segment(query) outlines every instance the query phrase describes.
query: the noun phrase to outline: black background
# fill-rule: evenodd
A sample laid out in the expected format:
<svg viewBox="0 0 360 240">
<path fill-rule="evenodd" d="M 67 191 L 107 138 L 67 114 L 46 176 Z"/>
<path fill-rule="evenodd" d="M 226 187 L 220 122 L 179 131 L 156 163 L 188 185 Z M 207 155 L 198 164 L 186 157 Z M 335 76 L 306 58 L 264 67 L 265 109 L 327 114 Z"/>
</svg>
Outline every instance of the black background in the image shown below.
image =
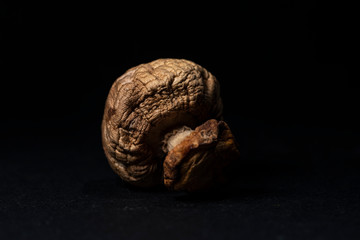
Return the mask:
<svg viewBox="0 0 360 240">
<path fill-rule="evenodd" d="M 1 134 L 0 191 L 0 239 L 113 239 L 123 237 L 130 239 L 148 238 L 169 239 L 240 239 L 358 239 L 360 235 L 359 183 L 360 133 L 358 110 L 360 85 L 356 75 L 356 63 L 355 16 L 350 6 L 312 1 L 244 2 L 229 4 L 214 1 L 199 6 L 192 2 L 179 2 L 168 4 L 141 3 L 113 4 L 88 3 L 81 5 L 69 4 L 1 3 Z M 100 126 L 105 99 L 113 81 L 130 67 L 164 57 L 189 59 L 205 67 L 219 79 L 224 105 L 224 116 L 237 137 L 242 155 L 235 181 L 217 192 L 205 194 L 172 193 L 162 189 L 142 190 L 130 187 L 119 180 L 109 167 L 101 148 Z"/>
</svg>

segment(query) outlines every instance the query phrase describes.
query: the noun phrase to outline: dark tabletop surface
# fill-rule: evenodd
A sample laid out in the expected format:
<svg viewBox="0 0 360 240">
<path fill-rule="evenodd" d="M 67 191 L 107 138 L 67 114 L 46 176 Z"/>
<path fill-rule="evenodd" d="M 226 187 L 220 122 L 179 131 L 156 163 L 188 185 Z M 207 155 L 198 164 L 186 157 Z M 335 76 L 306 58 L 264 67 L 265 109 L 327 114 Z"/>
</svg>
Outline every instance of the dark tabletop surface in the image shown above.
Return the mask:
<svg viewBox="0 0 360 240">
<path fill-rule="evenodd" d="M 143 190 L 131 187 L 121 181 L 111 170 L 107 163 L 101 148 L 99 134 L 89 135 L 64 128 L 57 129 L 51 133 L 44 131 L 41 136 L 35 137 L 28 132 L 23 132 L 13 136 L 8 136 L 2 156 L 0 172 L 0 239 L 116 239 L 120 238 L 135 239 L 151 238 L 162 239 L 237 239 L 241 238 L 254 239 L 357 239 L 360 235 L 360 179 L 358 162 L 360 155 L 360 145 L 348 140 L 353 135 L 348 132 L 294 127 L 278 127 L 253 121 L 246 121 L 233 117 L 228 120 L 237 133 L 241 133 L 240 141 L 243 157 L 234 182 L 214 192 L 193 194 L 181 192 L 170 192 L 161 188 Z M 89 128 L 96 132 L 99 128 Z"/>
<path fill-rule="evenodd" d="M 0 239 L 277 239 L 360 239 L 360 119 L 358 115 L 360 99 L 356 64 L 352 60 L 355 44 L 352 8 L 329 3 L 323 5 L 315 1 L 284 1 L 255 3 L 249 0 L 235 6 L 215 3 L 197 7 L 190 3 L 165 8 L 136 4 L 120 6 L 90 3 L 82 5 L 19 3 L 13 1 L 0 5 L 1 23 L 1 81 L 0 224 Z M 241 156 L 234 170 L 232 182 L 218 190 L 207 193 L 170 192 L 160 187 L 146 190 L 134 188 L 121 181 L 110 169 L 101 147 L 100 126 L 105 99 L 113 81 L 129 68 L 162 57 L 186 58 L 204 66 L 219 79 L 224 106 L 224 116 L 239 142 Z"/>
</svg>

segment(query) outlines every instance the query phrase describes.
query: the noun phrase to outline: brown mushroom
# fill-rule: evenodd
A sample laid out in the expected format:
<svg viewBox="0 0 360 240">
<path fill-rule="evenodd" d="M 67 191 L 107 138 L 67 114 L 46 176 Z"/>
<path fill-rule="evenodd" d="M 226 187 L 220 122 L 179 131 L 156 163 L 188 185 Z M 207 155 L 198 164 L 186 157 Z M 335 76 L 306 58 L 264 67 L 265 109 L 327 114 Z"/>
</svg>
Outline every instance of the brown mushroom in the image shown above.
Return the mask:
<svg viewBox="0 0 360 240">
<path fill-rule="evenodd" d="M 215 77 L 205 69 L 190 61 L 182 59 L 159 59 L 152 62 L 131 68 L 115 81 L 106 100 L 104 115 L 102 123 L 102 141 L 105 154 L 113 170 L 124 180 L 134 185 L 146 187 L 162 184 L 171 189 L 195 191 L 208 188 L 221 180 L 223 169 L 239 155 L 234 138 L 227 124 L 222 121 L 222 103 L 219 92 L 219 84 Z"/>
</svg>

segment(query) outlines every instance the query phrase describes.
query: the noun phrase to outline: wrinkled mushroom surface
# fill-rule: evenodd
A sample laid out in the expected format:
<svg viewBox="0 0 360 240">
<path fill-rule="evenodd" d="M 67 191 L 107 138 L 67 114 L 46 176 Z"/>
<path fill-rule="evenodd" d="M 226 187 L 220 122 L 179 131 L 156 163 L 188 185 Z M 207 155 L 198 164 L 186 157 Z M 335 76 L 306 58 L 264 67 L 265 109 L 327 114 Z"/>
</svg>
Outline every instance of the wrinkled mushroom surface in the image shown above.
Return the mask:
<svg viewBox="0 0 360 240">
<path fill-rule="evenodd" d="M 183 141 L 188 141 L 189 137 L 195 135 L 194 130 L 211 118 L 218 124 L 217 120 L 222 120 L 222 103 L 219 92 L 219 83 L 213 75 L 200 66 L 190 61 L 181 59 L 160 59 L 131 68 L 115 81 L 111 88 L 106 101 L 102 125 L 102 139 L 104 151 L 111 167 L 123 180 L 139 186 L 152 186 L 164 183 L 166 178 L 169 187 L 176 188 L 169 183 L 169 177 L 164 177 L 164 162 L 167 154 L 173 153 Z M 186 170 L 182 169 L 182 175 L 186 174 Z M 178 186 L 178 190 L 187 189 Z M 170 174 L 169 167 L 166 174 Z M 219 141 L 217 136 L 214 141 Z M 178 169 L 179 163 L 174 168 Z"/>
</svg>

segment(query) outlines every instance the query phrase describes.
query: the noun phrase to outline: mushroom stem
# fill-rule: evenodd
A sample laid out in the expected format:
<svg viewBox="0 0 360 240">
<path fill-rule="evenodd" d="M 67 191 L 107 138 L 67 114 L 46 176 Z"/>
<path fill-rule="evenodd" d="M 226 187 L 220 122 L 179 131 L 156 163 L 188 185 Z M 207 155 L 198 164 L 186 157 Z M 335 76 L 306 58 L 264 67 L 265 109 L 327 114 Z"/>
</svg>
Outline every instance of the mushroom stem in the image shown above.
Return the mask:
<svg viewBox="0 0 360 240">
<path fill-rule="evenodd" d="M 234 138 L 228 126 L 225 122 L 212 119 L 207 121 L 192 131 L 179 131 L 174 135 L 168 138 L 168 146 L 173 146 L 167 154 L 163 164 L 164 174 L 164 185 L 171 189 L 180 190 L 195 191 L 208 188 L 219 182 L 223 181 L 223 171 L 232 161 L 236 159 L 239 155 Z"/>
</svg>

